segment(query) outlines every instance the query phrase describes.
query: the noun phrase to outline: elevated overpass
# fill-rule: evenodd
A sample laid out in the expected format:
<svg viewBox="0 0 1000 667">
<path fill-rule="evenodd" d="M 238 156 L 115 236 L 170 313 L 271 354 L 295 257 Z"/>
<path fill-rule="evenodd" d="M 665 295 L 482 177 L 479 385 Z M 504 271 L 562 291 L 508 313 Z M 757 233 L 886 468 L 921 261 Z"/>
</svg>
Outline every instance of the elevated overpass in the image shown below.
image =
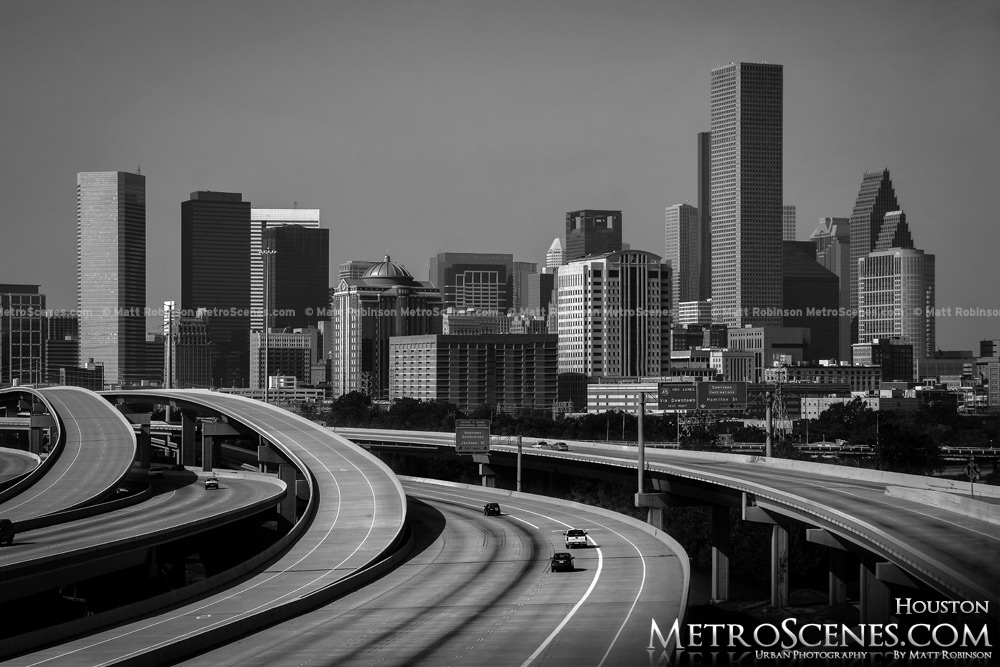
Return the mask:
<svg viewBox="0 0 1000 667">
<path fill-rule="evenodd" d="M 787 529 L 793 522 L 806 526 L 808 540 L 828 546 L 830 555 L 830 602 L 843 603 L 851 569 L 857 567 L 863 623 L 888 619 L 891 592 L 929 590 L 948 599 L 988 601 L 995 616 L 1000 600 L 1000 515 L 989 505 L 1000 502 L 996 490 L 978 488 L 979 500 L 967 499 L 971 485 L 941 479 L 743 455 L 655 449 L 645 449 L 644 493 L 637 495 L 637 505 L 648 507 L 652 524 L 662 526 L 662 512 L 673 506 L 706 505 L 713 508 L 713 599 L 723 600 L 728 598 L 728 511 L 736 507 L 744 520 L 772 524 L 772 605 L 788 604 Z M 575 475 L 602 478 L 637 487 L 638 460 L 636 447 L 569 442 L 570 452 L 532 449 L 528 438 L 522 452 L 522 466 L 553 475 Z M 400 451 L 453 458 L 454 434 L 361 429 L 337 429 L 338 433 L 375 451 Z M 518 457 L 515 446 L 495 443 L 491 448 L 490 465 L 516 467 Z M 976 503 L 982 512 L 960 511 L 942 502 L 924 501 L 936 494 Z"/>
<path fill-rule="evenodd" d="M 289 531 L 276 545 L 227 574 L 228 588 L 218 588 L 219 581 L 207 582 L 198 601 L 178 606 L 167 616 L 154 615 L 162 606 L 180 603 L 180 598 L 162 598 L 118 612 L 118 616 L 78 622 L 75 632 L 94 630 L 110 622 L 125 623 L 72 641 L 9 658 L 5 664 L 102 664 L 107 663 L 162 664 L 257 629 L 320 604 L 391 567 L 405 544 L 406 499 L 400 483 L 385 465 L 356 445 L 316 424 L 282 409 L 241 397 L 199 390 L 153 390 L 104 393 L 104 398 L 124 414 L 147 415 L 160 406 L 169 406 L 182 422 L 182 456 L 196 454 L 196 431 L 201 428 L 201 468 L 209 470 L 218 465 L 222 441 L 236 434 L 245 439 L 246 430 L 256 435 L 261 463 L 276 469 L 301 500 Z M 11 646 L 7 653 L 27 650 Z M 154 614 L 144 619 L 134 620 L 143 613 Z"/>
</svg>

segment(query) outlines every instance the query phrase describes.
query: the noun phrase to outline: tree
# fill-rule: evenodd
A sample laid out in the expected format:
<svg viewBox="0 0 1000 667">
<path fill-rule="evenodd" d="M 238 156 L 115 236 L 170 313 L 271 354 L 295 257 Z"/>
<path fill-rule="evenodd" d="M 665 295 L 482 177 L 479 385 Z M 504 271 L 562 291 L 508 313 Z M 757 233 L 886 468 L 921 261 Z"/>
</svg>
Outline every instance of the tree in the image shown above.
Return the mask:
<svg viewBox="0 0 1000 667">
<path fill-rule="evenodd" d="M 905 424 L 890 421 L 881 425 L 875 442 L 876 464 L 879 469 L 912 474 L 929 475 L 943 467 L 937 446 L 929 435 Z"/>
</svg>

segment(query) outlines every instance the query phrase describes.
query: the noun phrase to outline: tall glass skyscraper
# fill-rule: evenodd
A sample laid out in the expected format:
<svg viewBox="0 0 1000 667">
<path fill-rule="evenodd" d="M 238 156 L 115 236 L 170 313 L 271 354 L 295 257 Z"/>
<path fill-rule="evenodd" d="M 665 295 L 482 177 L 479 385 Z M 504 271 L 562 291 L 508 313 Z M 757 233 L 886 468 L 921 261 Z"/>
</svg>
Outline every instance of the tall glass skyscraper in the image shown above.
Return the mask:
<svg viewBox="0 0 1000 667">
<path fill-rule="evenodd" d="M 181 221 L 181 308 L 187 314 L 196 315 L 202 308 L 213 347 L 212 384 L 217 387 L 246 387 L 249 383 L 249 345 L 251 293 L 250 266 L 251 228 L 250 220 L 251 202 L 243 202 L 241 193 L 198 191 L 191 194 L 190 200 L 182 202 Z"/>
<path fill-rule="evenodd" d="M 781 65 L 761 63 L 735 63 L 713 70 L 711 74 L 711 217 L 713 321 L 730 325 L 781 326 L 782 290 L 783 122 L 783 69 Z"/>
<path fill-rule="evenodd" d="M 265 230 L 289 225 L 312 229 L 320 229 L 320 209 L 300 209 L 296 207 L 291 209 L 275 209 L 251 208 L 250 249 L 251 310 L 251 330 L 258 331 L 263 330 L 264 320 L 263 314 L 264 298 L 264 255 L 260 252 L 264 246 L 262 241 Z M 324 290 L 328 290 L 329 276 L 321 279 Z M 276 308 L 275 301 L 269 304 L 271 310 Z M 325 250 L 328 254 L 328 235 Z M 274 299 L 273 291 L 268 297 Z M 268 279 L 273 282 L 273 276 Z M 272 321 L 271 326 L 277 326 Z M 328 266 L 329 260 L 325 260 Z"/>
<path fill-rule="evenodd" d="M 77 173 L 77 236 L 79 343 L 81 366 L 91 360 L 104 364 L 104 382 L 107 387 L 121 387 L 136 384 L 143 379 L 145 342 L 146 257 L 146 216 L 145 177 L 140 174 L 113 171 Z"/>
<path fill-rule="evenodd" d="M 887 213 L 900 210 L 888 169 L 884 168 L 865 172 L 850 220 L 850 272 L 851 308 L 855 310 L 859 307 L 859 285 L 858 262 L 874 250 L 884 220 Z"/>
</svg>

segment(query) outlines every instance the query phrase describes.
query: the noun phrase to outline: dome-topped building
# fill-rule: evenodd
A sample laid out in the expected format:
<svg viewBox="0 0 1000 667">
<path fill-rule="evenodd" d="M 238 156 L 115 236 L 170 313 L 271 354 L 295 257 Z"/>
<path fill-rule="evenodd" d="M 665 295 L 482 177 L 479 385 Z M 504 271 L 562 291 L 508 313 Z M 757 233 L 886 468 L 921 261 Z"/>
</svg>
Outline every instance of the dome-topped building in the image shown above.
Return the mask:
<svg viewBox="0 0 1000 667">
<path fill-rule="evenodd" d="M 377 281 L 386 282 L 392 284 L 415 284 L 416 282 L 411 274 L 401 265 L 391 261 L 390 257 L 386 255 L 383 261 L 369 268 L 364 274 L 362 278 L 369 281 Z"/>
<path fill-rule="evenodd" d="M 336 396 L 359 390 L 375 398 L 387 398 L 389 394 L 389 338 L 397 336 L 441 334 L 442 300 L 440 290 L 431 283 L 417 281 L 408 270 L 386 255 L 383 261 L 372 266 L 359 278 L 342 278 L 332 298 L 332 338 L 333 390 Z"/>
</svg>

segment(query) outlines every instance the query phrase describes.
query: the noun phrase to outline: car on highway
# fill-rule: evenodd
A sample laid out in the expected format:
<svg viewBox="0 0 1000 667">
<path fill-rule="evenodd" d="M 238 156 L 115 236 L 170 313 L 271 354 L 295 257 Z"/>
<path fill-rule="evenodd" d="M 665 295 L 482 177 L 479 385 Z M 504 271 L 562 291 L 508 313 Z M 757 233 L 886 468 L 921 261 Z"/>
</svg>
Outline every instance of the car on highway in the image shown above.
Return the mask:
<svg viewBox="0 0 1000 667">
<path fill-rule="evenodd" d="M 483 513 L 487 516 L 497 516 L 501 515 L 501 509 L 499 503 L 492 502 L 484 505 Z"/>
<path fill-rule="evenodd" d="M 12 545 L 15 532 L 13 522 L 9 519 L 0 519 L 0 545 L 5 544 Z"/>
<path fill-rule="evenodd" d="M 567 552 L 555 552 L 551 558 L 550 567 L 551 571 L 572 571 L 575 569 L 574 564 L 574 556 Z"/>
<path fill-rule="evenodd" d="M 161 479 L 163 476 L 163 470 L 159 468 L 155 469 L 150 469 L 148 473 L 148 479 Z"/>
<path fill-rule="evenodd" d="M 565 544 L 566 548 L 589 547 L 588 543 L 587 532 L 582 529 L 568 529 L 565 534 Z"/>
<path fill-rule="evenodd" d="M 552 449 L 552 445 L 550 445 L 547 441 L 541 440 L 543 441 L 539 441 L 532 445 L 532 448 L 537 449 Z"/>
<path fill-rule="evenodd" d="M 218 478 L 214 477 L 208 477 L 205 482 L 205 490 L 215 489 L 219 489 L 219 482 Z"/>
<path fill-rule="evenodd" d="M 568 445 L 564 442 L 557 442 L 552 444 L 551 449 L 558 451 L 568 451 L 569 449 Z"/>
</svg>

